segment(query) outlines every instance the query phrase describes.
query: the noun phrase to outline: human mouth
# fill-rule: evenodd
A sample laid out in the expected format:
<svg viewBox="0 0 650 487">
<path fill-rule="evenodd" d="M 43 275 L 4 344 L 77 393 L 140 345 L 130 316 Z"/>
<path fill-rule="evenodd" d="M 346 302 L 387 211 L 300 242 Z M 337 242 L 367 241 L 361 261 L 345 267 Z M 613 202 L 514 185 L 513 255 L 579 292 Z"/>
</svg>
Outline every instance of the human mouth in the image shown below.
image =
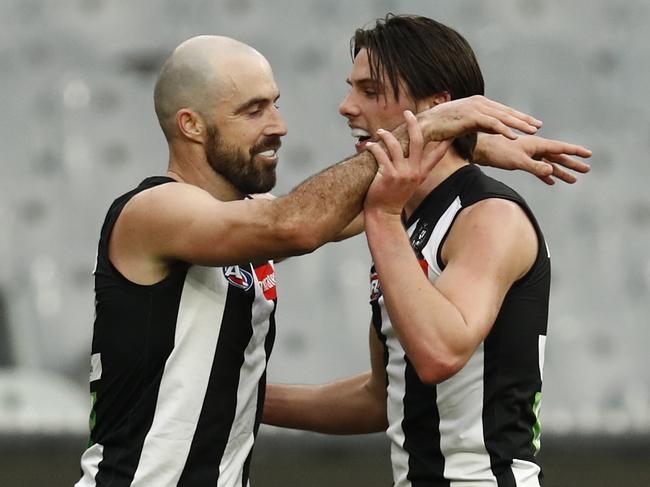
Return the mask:
<svg viewBox="0 0 650 487">
<path fill-rule="evenodd" d="M 260 159 L 264 162 L 271 163 L 276 163 L 278 159 L 277 151 L 278 153 L 278 148 L 273 148 L 258 152 L 255 155 L 256 158 Z"/>
<path fill-rule="evenodd" d="M 352 137 L 357 139 L 355 146 L 358 153 L 364 150 L 367 143 L 371 139 L 371 134 L 365 130 L 357 127 L 351 127 L 351 133 Z"/>
</svg>

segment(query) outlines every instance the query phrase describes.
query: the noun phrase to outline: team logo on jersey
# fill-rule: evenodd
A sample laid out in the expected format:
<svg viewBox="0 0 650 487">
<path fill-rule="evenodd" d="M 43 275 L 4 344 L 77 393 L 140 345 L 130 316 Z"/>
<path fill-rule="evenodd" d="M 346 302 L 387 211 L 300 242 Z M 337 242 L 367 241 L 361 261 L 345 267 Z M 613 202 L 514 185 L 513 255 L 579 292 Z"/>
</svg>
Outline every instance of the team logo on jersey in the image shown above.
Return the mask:
<svg viewBox="0 0 650 487">
<path fill-rule="evenodd" d="M 223 269 L 223 273 L 225 277 L 229 282 L 231 284 L 246 291 L 250 289 L 254 281 L 251 273 L 243 269 L 238 266 L 225 266 Z"/>
<path fill-rule="evenodd" d="M 429 239 L 431 232 L 428 222 L 419 220 L 410 238 L 411 244 L 415 251 L 419 251 L 425 246 Z"/>
<path fill-rule="evenodd" d="M 267 300 L 272 300 L 277 299 L 277 295 L 275 274 L 273 265 L 269 262 L 255 268 L 254 270 L 264 295 Z"/>
</svg>

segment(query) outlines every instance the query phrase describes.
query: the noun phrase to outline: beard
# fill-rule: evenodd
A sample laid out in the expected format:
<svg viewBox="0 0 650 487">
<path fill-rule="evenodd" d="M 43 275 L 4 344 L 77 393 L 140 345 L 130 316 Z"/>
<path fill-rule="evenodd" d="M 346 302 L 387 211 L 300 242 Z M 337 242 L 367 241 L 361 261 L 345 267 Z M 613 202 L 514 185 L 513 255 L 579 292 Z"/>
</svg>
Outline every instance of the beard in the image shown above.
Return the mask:
<svg viewBox="0 0 650 487">
<path fill-rule="evenodd" d="M 276 184 L 276 178 L 275 165 L 265 164 L 255 161 L 254 156 L 269 149 L 277 149 L 281 146 L 280 136 L 273 136 L 265 137 L 257 143 L 245 155 L 237 146 L 223 141 L 220 136 L 216 126 L 207 127 L 208 139 L 204 149 L 208 163 L 215 172 L 225 178 L 241 192 L 247 194 L 265 193 L 271 190 Z"/>
</svg>

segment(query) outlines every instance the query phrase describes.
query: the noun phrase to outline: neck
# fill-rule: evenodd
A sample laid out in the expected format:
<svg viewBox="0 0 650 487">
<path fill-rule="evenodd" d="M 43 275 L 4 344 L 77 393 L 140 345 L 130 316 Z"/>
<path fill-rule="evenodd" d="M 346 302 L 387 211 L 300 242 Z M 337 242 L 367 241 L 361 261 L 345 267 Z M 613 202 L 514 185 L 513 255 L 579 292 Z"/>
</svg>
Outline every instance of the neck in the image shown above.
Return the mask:
<svg viewBox="0 0 650 487">
<path fill-rule="evenodd" d="M 227 180 L 211 168 L 200 145 L 195 146 L 181 146 L 170 144 L 169 159 L 169 163 L 167 174 L 172 179 L 199 187 L 209 193 L 215 198 L 222 201 L 231 201 L 243 199 L 245 195 L 238 190 Z"/>
<path fill-rule="evenodd" d="M 470 164 L 465 160 L 460 157 L 452 147 L 447 152 L 447 153 L 434 168 L 408 201 L 404 208 L 407 220 L 422 202 L 429 194 L 434 189 L 456 171 L 462 167 Z"/>
</svg>

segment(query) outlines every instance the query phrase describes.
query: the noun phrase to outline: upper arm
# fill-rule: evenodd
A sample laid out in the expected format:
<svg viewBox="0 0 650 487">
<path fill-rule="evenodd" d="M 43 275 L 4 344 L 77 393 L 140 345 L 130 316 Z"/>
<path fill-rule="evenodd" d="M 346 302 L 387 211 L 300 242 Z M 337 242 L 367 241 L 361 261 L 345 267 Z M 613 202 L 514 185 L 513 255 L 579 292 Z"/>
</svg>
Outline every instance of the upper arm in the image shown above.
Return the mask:
<svg viewBox="0 0 650 487">
<path fill-rule="evenodd" d="M 534 263 L 538 249 L 538 242 L 535 230 L 527 215 L 519 205 L 508 200 L 492 198 L 480 202 L 462 211 L 457 218 L 443 247 L 442 258 L 446 266 L 434 285 L 458 310 L 471 331 L 468 346 L 473 349 L 484 339 L 495 321 L 506 294 L 515 281 L 524 276 Z"/>
<path fill-rule="evenodd" d="M 301 249 L 289 224 L 289 218 L 282 218 L 276 200 L 264 199 L 243 200 L 228 202 L 219 201 L 203 190 L 187 184 L 177 183 L 157 186 L 136 195 L 126 204 L 115 225 L 110 244 L 111 258 L 119 269 L 128 268 L 137 275 L 139 268 L 164 267 L 168 262 L 179 260 L 195 264 L 216 266 L 250 261 L 300 253 Z"/>
</svg>

